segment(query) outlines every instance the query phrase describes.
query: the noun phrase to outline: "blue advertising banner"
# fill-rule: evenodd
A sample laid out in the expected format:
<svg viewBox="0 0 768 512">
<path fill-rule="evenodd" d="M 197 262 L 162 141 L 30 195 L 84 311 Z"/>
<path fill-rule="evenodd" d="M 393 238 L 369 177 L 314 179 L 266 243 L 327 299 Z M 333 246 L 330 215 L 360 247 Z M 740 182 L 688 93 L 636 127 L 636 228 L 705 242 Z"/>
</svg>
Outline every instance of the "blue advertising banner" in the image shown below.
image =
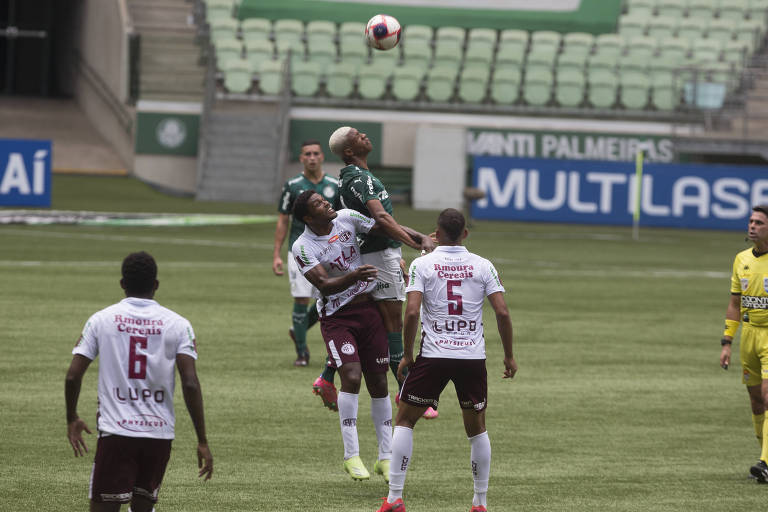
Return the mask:
<svg viewBox="0 0 768 512">
<path fill-rule="evenodd" d="M 52 151 L 51 141 L 44 140 L 0 139 L 0 206 L 42 206 L 49 207 L 51 203 L 51 171 Z"/>
<path fill-rule="evenodd" d="M 474 157 L 473 162 L 473 185 L 485 193 L 485 198 L 473 202 L 471 212 L 474 219 L 559 222 L 616 225 L 631 225 L 636 198 L 635 166 L 633 162 L 615 162 L 495 157 Z M 768 204 L 768 167 L 654 163 L 644 165 L 640 204 L 641 208 L 640 225 L 689 228 L 745 230 L 753 204 Z"/>
</svg>

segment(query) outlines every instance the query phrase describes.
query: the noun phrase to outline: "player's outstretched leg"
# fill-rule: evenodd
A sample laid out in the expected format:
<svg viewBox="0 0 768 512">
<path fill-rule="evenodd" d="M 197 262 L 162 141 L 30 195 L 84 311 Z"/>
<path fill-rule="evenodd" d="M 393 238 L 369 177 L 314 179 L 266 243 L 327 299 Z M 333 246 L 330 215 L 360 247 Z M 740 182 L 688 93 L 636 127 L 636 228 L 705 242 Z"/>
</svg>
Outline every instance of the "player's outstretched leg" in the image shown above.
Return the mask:
<svg viewBox="0 0 768 512">
<path fill-rule="evenodd" d="M 323 372 L 313 383 L 313 393 L 321 397 L 324 406 L 333 411 L 338 411 L 337 400 L 337 390 L 333 383 L 334 376 L 336 370 L 330 364 L 330 358 L 328 358 L 326 362 L 326 366 Z"/>
</svg>

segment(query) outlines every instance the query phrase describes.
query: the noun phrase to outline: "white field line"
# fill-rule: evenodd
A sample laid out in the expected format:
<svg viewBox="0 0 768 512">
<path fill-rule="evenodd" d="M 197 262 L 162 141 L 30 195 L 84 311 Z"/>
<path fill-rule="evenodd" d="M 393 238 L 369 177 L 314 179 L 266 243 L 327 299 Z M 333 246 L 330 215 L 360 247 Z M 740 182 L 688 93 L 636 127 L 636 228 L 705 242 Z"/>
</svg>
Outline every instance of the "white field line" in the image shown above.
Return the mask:
<svg viewBox="0 0 768 512">
<path fill-rule="evenodd" d="M 686 279 L 695 278 L 721 279 L 730 278 L 732 273 L 725 271 L 716 271 L 701 269 L 650 268 L 642 269 L 616 266 L 606 267 L 597 267 L 589 268 L 581 265 L 577 268 L 570 268 L 564 267 L 562 262 L 542 261 L 529 262 L 520 260 L 500 258 L 494 258 L 493 263 L 497 265 L 508 265 L 513 267 L 512 272 L 530 274 L 532 265 L 535 269 L 535 275 L 564 276 L 591 277 L 608 277 L 613 278 L 620 277 L 643 278 L 682 278 Z"/>
<path fill-rule="evenodd" d="M 88 268 L 99 267 L 104 268 L 113 267 L 119 270 L 120 266 L 120 261 L 46 261 L 24 260 L 0 260 L 0 268 L 58 268 L 62 267 L 69 268 Z M 213 262 L 209 261 L 193 262 L 189 261 L 177 262 L 162 262 L 162 268 L 230 268 L 234 269 L 241 268 L 253 268 L 269 266 L 269 263 L 225 262 Z"/>
<path fill-rule="evenodd" d="M 38 237 L 76 239 L 83 239 L 101 241 L 135 242 L 161 244 L 219 247 L 257 249 L 273 249 L 272 244 L 213 240 L 185 238 L 156 237 L 140 236 L 118 235 L 110 235 L 86 233 L 78 233 L 37 230 L 18 228 L 0 228 L 0 235 L 15 235 Z"/>
</svg>

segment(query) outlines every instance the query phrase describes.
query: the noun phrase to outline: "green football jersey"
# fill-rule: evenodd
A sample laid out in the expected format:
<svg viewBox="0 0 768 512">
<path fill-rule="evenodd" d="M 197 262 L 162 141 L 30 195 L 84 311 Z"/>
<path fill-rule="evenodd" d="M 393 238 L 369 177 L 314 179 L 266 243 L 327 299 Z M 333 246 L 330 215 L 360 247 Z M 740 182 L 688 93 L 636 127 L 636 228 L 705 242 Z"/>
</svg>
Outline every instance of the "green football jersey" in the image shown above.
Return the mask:
<svg viewBox="0 0 768 512">
<path fill-rule="evenodd" d="M 288 180 L 284 185 L 282 190 L 278 207 L 278 211 L 283 214 L 292 215 L 292 211 L 295 200 L 300 194 L 306 190 L 314 190 L 321 195 L 336 209 L 340 209 L 339 196 L 339 183 L 337 179 L 325 174 L 321 180 L 316 184 L 309 180 L 302 173 Z M 290 249 L 297 238 L 304 232 L 305 226 L 303 222 L 297 220 L 291 216 L 291 224 L 288 247 Z"/>
<path fill-rule="evenodd" d="M 349 165 L 341 170 L 339 178 L 340 184 L 341 205 L 345 208 L 353 209 L 371 218 L 372 216 L 365 203 L 372 199 L 378 199 L 387 213 L 392 214 L 393 210 L 389 195 L 381 181 L 367 170 L 354 165 Z M 379 251 L 391 247 L 400 247 L 401 243 L 384 236 L 369 234 L 361 237 L 361 254 Z"/>
</svg>

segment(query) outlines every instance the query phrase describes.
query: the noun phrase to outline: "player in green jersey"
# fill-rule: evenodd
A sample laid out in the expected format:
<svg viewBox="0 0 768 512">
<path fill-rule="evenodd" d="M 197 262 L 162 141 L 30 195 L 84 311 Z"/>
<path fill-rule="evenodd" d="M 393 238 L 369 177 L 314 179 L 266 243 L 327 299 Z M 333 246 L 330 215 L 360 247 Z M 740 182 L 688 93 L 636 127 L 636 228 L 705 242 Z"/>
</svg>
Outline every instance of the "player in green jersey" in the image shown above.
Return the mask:
<svg viewBox="0 0 768 512">
<path fill-rule="evenodd" d="M 746 386 L 750 401 L 754 428 L 761 452 L 759 461 L 750 468 L 750 473 L 760 483 L 768 483 L 768 422 L 765 417 L 768 404 L 768 204 L 754 207 L 749 219 L 748 230 L 748 239 L 754 244 L 753 248 L 739 252 L 734 259 L 730 289 L 731 294 L 725 317 L 725 330 L 721 342 L 720 364 L 724 369 L 728 368 L 731 358 L 731 346 L 737 330 L 741 324 L 740 353 L 743 381 Z"/>
<path fill-rule="evenodd" d="M 361 253 L 364 263 L 373 265 L 378 269 L 377 286 L 372 295 L 378 306 L 383 318 L 389 344 L 390 366 L 393 373 L 397 378 L 397 369 L 403 354 L 402 329 L 402 305 L 405 299 L 405 286 L 403 272 L 401 268 L 401 244 L 395 240 L 401 228 L 392 216 L 393 209 L 389 195 L 381 181 L 369 171 L 367 157 L 373 146 L 367 135 L 351 127 L 341 127 L 332 134 L 329 142 L 330 148 L 347 166 L 340 171 L 340 192 L 342 207 L 353 209 L 376 220 L 389 236 L 365 235 L 361 245 Z M 436 247 L 430 237 L 414 231 L 411 238 L 420 240 L 420 245 L 413 248 L 428 252 Z M 428 419 L 436 417 L 438 412 L 430 407 L 424 415 Z"/>
<path fill-rule="evenodd" d="M 291 218 L 294 201 L 304 190 L 314 190 L 321 195 L 335 207 L 339 205 L 338 180 L 325 174 L 322 169 L 324 156 L 320 143 L 316 140 L 308 140 L 302 143 L 299 159 L 304 167 L 303 172 L 290 179 L 284 184 L 278 206 L 279 216 L 275 231 L 272 270 L 278 276 L 284 275 L 284 263 L 280 253 L 285 237 L 289 234 L 289 249 L 297 238 L 303 233 L 305 225 L 300 221 Z M 292 317 L 292 326 L 288 333 L 294 341 L 297 353 L 296 366 L 307 366 L 309 359 L 309 351 L 306 344 L 306 331 L 317 322 L 318 314 L 314 304 L 309 305 L 313 287 L 302 275 L 292 257 L 288 257 L 287 263 L 291 290 L 294 301 Z M 315 392 L 323 397 L 325 405 L 332 409 L 336 407 L 336 391 L 333 385 L 333 368 L 327 368 L 322 377 L 325 382 L 316 382 Z"/>
</svg>

